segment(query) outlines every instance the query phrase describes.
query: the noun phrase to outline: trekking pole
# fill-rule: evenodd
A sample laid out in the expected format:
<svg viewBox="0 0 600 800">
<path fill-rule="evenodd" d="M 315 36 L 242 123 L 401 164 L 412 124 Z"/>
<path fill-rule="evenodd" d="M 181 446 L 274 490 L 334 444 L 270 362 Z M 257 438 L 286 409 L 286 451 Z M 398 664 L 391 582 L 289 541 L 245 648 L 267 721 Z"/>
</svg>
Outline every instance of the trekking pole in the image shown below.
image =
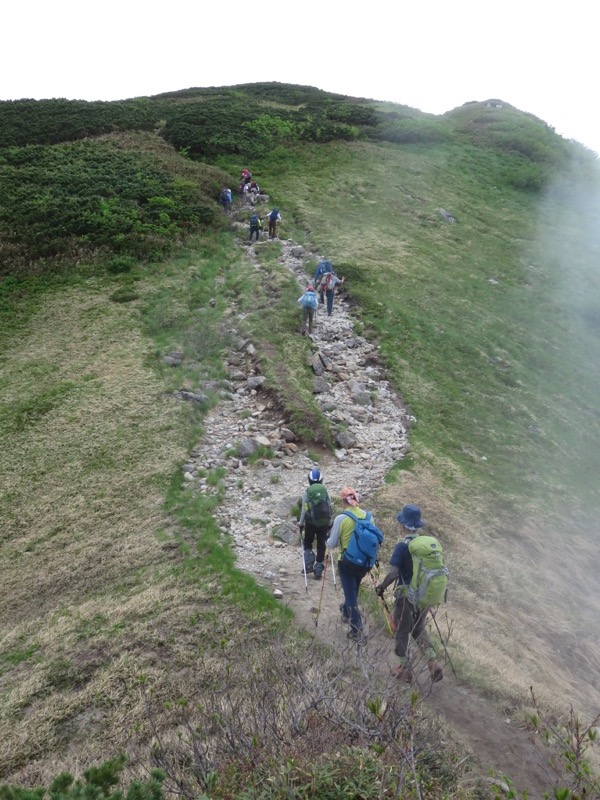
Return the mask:
<svg viewBox="0 0 600 800">
<path fill-rule="evenodd" d="M 303 529 L 299 527 L 299 534 L 301 550 L 303 566 L 303 569 L 306 593 L 308 593 L 308 584 L 306 566 L 304 555 L 303 533 Z"/>
<path fill-rule="evenodd" d="M 330 548 L 330 554 L 332 569 L 332 575 L 334 587 L 336 592 L 337 592 L 337 586 L 336 577 L 335 566 L 334 561 L 333 552 Z"/>
<path fill-rule="evenodd" d="M 389 631 L 392 636 L 394 635 L 396 628 L 393 616 L 390 611 L 389 607 L 384 597 L 376 594 L 381 599 L 384 609 L 384 615 Z M 374 588 L 376 591 L 377 584 L 374 576 L 372 572 L 370 572 Z"/>
<path fill-rule="evenodd" d="M 316 614 L 314 620 L 316 627 L 318 627 L 318 620 L 320 613 L 322 601 L 325 582 L 326 573 L 327 565 L 327 559 L 324 563 L 324 568 L 322 578 L 320 596 L 319 602 Z"/>
<path fill-rule="evenodd" d="M 442 645 L 444 650 L 445 655 L 456 679 L 458 680 L 458 676 L 454 667 L 448 651 L 445 639 L 442 634 L 436 619 L 435 615 L 432 609 L 431 618 L 432 618 Z"/>
</svg>

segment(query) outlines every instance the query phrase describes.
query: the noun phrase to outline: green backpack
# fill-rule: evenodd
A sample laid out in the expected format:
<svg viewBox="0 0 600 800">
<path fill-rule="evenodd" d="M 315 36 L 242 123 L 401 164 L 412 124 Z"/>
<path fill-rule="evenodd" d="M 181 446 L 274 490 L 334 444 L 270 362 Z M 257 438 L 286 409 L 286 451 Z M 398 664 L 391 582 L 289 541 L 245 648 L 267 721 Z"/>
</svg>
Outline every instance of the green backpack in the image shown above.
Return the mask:
<svg viewBox="0 0 600 800">
<path fill-rule="evenodd" d="M 448 581 L 448 569 L 444 566 L 442 546 L 434 536 L 418 535 L 409 539 L 408 548 L 411 555 L 413 568 L 411 582 L 404 592 L 411 603 L 416 607 L 421 609 L 430 608 L 438 605 L 445 600 Z"/>
<path fill-rule="evenodd" d="M 307 488 L 307 510 L 306 519 L 311 522 L 313 526 L 320 528 L 328 528 L 331 526 L 333 514 L 331 503 L 327 490 L 321 483 L 314 483 Z"/>
</svg>

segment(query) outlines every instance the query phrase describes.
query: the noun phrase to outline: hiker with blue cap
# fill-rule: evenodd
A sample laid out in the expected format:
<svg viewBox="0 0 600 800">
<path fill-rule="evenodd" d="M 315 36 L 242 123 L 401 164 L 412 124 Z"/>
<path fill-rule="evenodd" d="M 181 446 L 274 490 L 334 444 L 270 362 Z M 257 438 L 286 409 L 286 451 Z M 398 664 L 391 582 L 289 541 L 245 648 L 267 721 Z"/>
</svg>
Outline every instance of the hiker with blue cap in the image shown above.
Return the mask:
<svg viewBox="0 0 600 800">
<path fill-rule="evenodd" d="M 396 545 L 391 556 L 389 572 L 376 588 L 377 595 L 383 598 L 386 587 L 395 582 L 395 603 L 393 616 L 395 625 L 395 652 L 401 663 L 394 673 L 400 680 L 410 683 L 414 680 L 414 673 L 410 663 L 409 644 L 411 637 L 427 660 L 428 668 L 432 682 L 439 682 L 443 677 L 443 670 L 437 660 L 434 648 L 425 626 L 428 612 L 445 599 L 448 573 L 443 561 L 443 552 L 439 541 L 433 536 L 420 534 L 424 526 L 419 505 L 406 504 L 396 517 L 406 537 Z"/>
</svg>

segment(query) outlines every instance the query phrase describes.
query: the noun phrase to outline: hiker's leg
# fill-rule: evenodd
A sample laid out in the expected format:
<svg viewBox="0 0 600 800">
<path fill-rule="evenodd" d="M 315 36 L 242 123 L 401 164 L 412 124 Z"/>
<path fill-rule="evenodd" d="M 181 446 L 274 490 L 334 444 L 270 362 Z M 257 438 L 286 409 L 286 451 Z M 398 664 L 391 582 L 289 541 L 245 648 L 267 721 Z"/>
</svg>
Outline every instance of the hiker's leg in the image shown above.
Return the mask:
<svg viewBox="0 0 600 800">
<path fill-rule="evenodd" d="M 414 615 L 415 623 L 412 630 L 412 636 L 423 654 L 428 660 L 435 659 L 436 654 L 425 626 L 429 608 L 418 612 L 415 610 Z"/>
<path fill-rule="evenodd" d="M 326 541 L 328 534 L 328 528 L 317 528 L 316 531 L 317 544 L 316 549 L 316 560 L 319 562 L 323 562 L 325 558 L 326 546 Z"/>
<path fill-rule="evenodd" d="M 302 310 L 302 333 L 304 334 L 306 331 L 308 319 L 308 313 L 309 309 L 307 307 L 303 307 Z"/>
<path fill-rule="evenodd" d="M 360 578 L 353 574 L 344 571 L 344 564 L 338 563 L 338 570 L 344 593 L 345 604 L 344 602 L 345 616 L 350 617 L 350 633 L 356 633 L 362 629 L 362 622 L 358 607 L 358 590 L 360 583 Z"/>
<path fill-rule="evenodd" d="M 310 308 L 307 309 L 308 313 L 308 330 L 309 334 L 312 334 L 313 329 L 314 313 L 314 309 Z"/>
<path fill-rule="evenodd" d="M 413 625 L 413 618 L 412 605 L 402 596 L 396 598 L 393 615 L 396 627 L 395 638 L 395 653 L 400 659 L 401 663 L 408 664 L 408 649 L 409 639 Z"/>
<path fill-rule="evenodd" d="M 327 311 L 328 315 L 331 315 L 332 313 L 333 308 L 334 292 L 333 290 L 328 290 L 326 291 L 327 303 Z"/>
<path fill-rule="evenodd" d="M 305 521 L 303 546 L 305 550 L 312 550 L 313 545 L 315 537 L 315 535 L 317 532 L 314 526 L 309 522 Z"/>
</svg>

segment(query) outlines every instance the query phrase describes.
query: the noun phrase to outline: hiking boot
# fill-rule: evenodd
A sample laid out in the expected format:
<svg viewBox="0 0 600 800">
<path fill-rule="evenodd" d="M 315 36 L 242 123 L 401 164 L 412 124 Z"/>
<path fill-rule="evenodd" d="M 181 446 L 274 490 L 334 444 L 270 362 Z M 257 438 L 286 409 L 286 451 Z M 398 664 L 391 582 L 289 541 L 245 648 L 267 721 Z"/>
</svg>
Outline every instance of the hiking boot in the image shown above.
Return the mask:
<svg viewBox="0 0 600 800">
<path fill-rule="evenodd" d="M 323 574 L 324 570 L 324 563 L 322 562 L 316 562 L 313 567 L 314 577 L 316 580 L 320 580 Z"/>
<path fill-rule="evenodd" d="M 362 629 L 357 631 L 351 630 L 347 633 L 347 638 L 352 641 L 356 642 L 359 645 L 366 643 L 366 638 Z"/>
<path fill-rule="evenodd" d="M 399 680 L 406 683 L 411 684 L 414 679 L 414 674 L 412 668 L 408 665 L 400 664 L 397 668 L 392 671 L 393 676 Z"/>
<path fill-rule="evenodd" d="M 306 571 L 306 573 L 312 573 L 314 568 L 315 560 L 315 556 L 312 550 L 304 550 L 303 555 Z"/>
<path fill-rule="evenodd" d="M 430 674 L 431 679 L 433 683 L 441 681 L 443 677 L 443 669 L 435 659 L 429 659 L 428 662 L 428 667 Z"/>
<path fill-rule="evenodd" d="M 349 622 L 349 618 L 346 614 L 345 612 L 345 608 L 344 604 L 341 604 L 339 608 L 341 616 L 341 620 L 343 624 L 347 624 Z"/>
</svg>

